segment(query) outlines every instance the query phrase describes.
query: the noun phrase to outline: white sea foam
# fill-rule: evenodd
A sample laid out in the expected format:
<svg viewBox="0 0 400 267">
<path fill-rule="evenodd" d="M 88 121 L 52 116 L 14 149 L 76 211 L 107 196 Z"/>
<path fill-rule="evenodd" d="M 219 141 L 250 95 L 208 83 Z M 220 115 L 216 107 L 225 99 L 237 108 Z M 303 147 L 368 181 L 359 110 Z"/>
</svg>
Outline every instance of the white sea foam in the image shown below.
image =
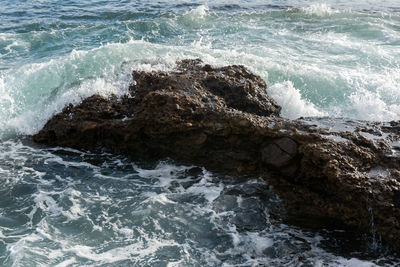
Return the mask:
<svg viewBox="0 0 400 267">
<path fill-rule="evenodd" d="M 334 14 L 335 13 L 339 13 L 339 11 L 337 10 L 333 10 L 331 6 L 325 3 L 314 3 L 316 4 L 312 4 L 307 7 L 305 7 L 301 8 L 302 11 L 307 14 L 310 15 L 320 16 L 320 17 Z"/>
<path fill-rule="evenodd" d="M 365 261 L 354 258 L 347 259 L 340 257 L 338 259 L 330 263 L 329 266 L 336 267 L 372 267 L 379 266 L 375 264 L 368 261 Z M 327 265 L 321 260 L 319 261 L 317 261 L 314 266 L 317 267 L 322 267 Z"/>
<path fill-rule="evenodd" d="M 137 262 L 149 256 L 153 256 L 158 250 L 164 247 L 176 246 L 180 245 L 175 242 L 170 240 L 157 239 L 151 238 L 144 232 L 144 240 L 126 246 L 122 246 L 117 248 L 110 249 L 103 252 L 96 252 L 96 247 L 92 247 L 83 245 L 68 246 L 63 248 L 63 252 L 70 252 L 78 257 L 90 260 L 97 263 L 106 264 L 113 263 L 126 260 L 132 260 L 133 263 L 135 258 L 137 259 Z"/>
<path fill-rule="evenodd" d="M 4 77 L 0 76 L 0 131 L 3 130 L 3 132 L 6 128 L 7 117 L 8 119 L 14 113 L 16 108 L 15 105 L 15 101 L 13 97 L 11 96 L 9 91 L 7 90 L 6 85 L 4 81 Z"/>
<path fill-rule="evenodd" d="M 365 90 L 360 90 L 353 93 L 349 96 L 349 99 L 355 112 L 357 118 L 369 120 L 383 121 L 396 120 L 400 119 L 400 105 L 396 104 L 389 104 L 382 100 L 379 93 L 375 93 Z"/>
<path fill-rule="evenodd" d="M 42 240 L 42 238 L 36 234 L 30 234 L 18 240 L 17 242 L 10 244 L 7 245 L 7 251 L 9 252 L 10 256 L 13 261 L 14 266 L 18 266 L 25 256 L 26 252 L 27 254 L 26 248 L 29 244 L 30 243 L 36 242 Z"/>
<path fill-rule="evenodd" d="M 20 34 L 14 33 L 0 33 L 0 48 L 4 49 L 8 53 L 0 53 L 0 59 L 7 57 L 14 56 L 18 56 L 18 51 L 21 50 L 25 51 L 25 52 L 29 50 L 30 43 L 25 40 L 22 39 Z"/>
<path fill-rule="evenodd" d="M 55 267 L 66 267 L 70 266 L 77 261 L 75 260 L 77 259 L 71 258 L 69 259 L 68 259 L 54 266 Z"/>
<path fill-rule="evenodd" d="M 209 10 L 208 6 L 204 5 L 201 5 L 195 8 L 190 10 L 191 11 L 186 12 L 184 16 L 192 17 L 193 18 L 202 19 L 208 14 Z"/>
<path fill-rule="evenodd" d="M 292 82 L 288 81 L 281 83 L 277 83 L 273 85 L 268 88 L 268 94 L 277 101 L 277 102 L 282 108 L 281 115 L 288 118 L 294 119 L 303 116 L 307 117 L 310 116 L 322 116 L 326 115 L 326 113 L 317 109 L 313 104 L 303 98 L 300 93 L 298 89 L 295 88 Z"/>
<path fill-rule="evenodd" d="M 68 217 L 68 221 L 72 221 L 77 220 L 82 217 L 85 217 L 86 212 L 86 208 L 82 206 L 81 201 L 82 197 L 80 191 L 75 190 L 71 188 L 68 189 L 61 193 L 65 198 L 65 195 L 72 204 L 69 208 L 68 210 L 63 209 L 61 212 L 67 219 Z"/>
<path fill-rule="evenodd" d="M 193 194 L 198 194 L 203 195 L 206 200 L 210 203 L 212 203 L 215 199 L 219 197 L 224 188 L 224 184 L 220 183 L 216 185 L 213 181 L 212 183 L 212 178 L 211 173 L 207 172 L 203 172 L 203 176 L 201 180 L 197 183 L 187 189 L 187 192 Z"/>
<path fill-rule="evenodd" d="M 186 12 L 185 13 L 182 17 L 182 21 L 184 25 L 188 26 L 192 26 L 192 27 L 196 26 L 200 26 L 202 22 L 204 22 L 205 19 L 209 12 L 209 10 L 208 6 L 204 5 L 201 5 L 197 7 Z"/>
<path fill-rule="evenodd" d="M 43 191 L 39 191 L 39 192 L 35 194 L 34 198 L 35 206 L 33 206 L 32 210 L 27 215 L 30 219 L 30 223 L 32 226 L 33 222 L 33 218 L 34 216 L 39 210 L 47 213 L 52 215 L 56 215 L 61 214 L 62 210 L 58 205 L 57 201 L 53 198 L 51 193 Z"/>
<path fill-rule="evenodd" d="M 145 178 L 152 178 L 156 177 L 160 179 L 159 180 L 158 185 L 163 188 L 167 188 L 170 184 L 172 179 L 176 177 L 176 175 L 181 173 L 190 168 L 191 167 L 183 166 L 176 166 L 163 161 L 159 163 L 158 163 L 156 167 L 153 169 L 142 169 L 135 165 L 135 169 L 139 176 Z"/>
<path fill-rule="evenodd" d="M 269 237 L 261 236 L 260 233 L 251 232 L 246 235 L 247 242 L 245 242 L 249 244 L 249 248 L 253 250 L 256 256 L 263 256 L 264 250 L 273 245 L 273 240 Z"/>
<path fill-rule="evenodd" d="M 157 202 L 164 205 L 169 204 L 175 204 L 175 202 L 170 200 L 167 196 L 166 194 L 157 194 L 155 195 L 150 197 L 143 203 L 150 202 Z"/>
</svg>

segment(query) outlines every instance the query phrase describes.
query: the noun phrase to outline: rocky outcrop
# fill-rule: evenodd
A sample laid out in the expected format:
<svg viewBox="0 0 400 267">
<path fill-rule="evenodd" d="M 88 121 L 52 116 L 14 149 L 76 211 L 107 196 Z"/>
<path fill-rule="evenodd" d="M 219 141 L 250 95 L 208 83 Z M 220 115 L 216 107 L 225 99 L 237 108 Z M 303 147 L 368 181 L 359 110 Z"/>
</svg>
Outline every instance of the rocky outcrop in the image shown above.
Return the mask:
<svg viewBox="0 0 400 267">
<path fill-rule="evenodd" d="M 260 77 L 251 73 L 244 66 L 231 66 L 216 68 L 196 60 L 185 60 L 177 63 L 176 70 L 169 72 L 133 72 L 133 82 L 127 95 L 118 98 L 114 96 L 106 99 L 96 95 L 88 98 L 76 106 L 69 105 L 60 113 L 55 115 L 33 139 L 38 143 L 88 149 L 100 147 L 142 158 L 158 159 L 168 157 L 184 163 L 203 165 L 213 170 L 240 174 L 263 175 L 279 194 L 285 206 L 288 220 L 301 224 L 323 226 L 334 223 L 368 232 L 373 231 L 386 241 L 400 248 L 400 160 L 399 123 L 370 123 L 327 118 L 288 120 L 279 117 L 280 108 L 266 93 L 266 84 Z"/>
</svg>

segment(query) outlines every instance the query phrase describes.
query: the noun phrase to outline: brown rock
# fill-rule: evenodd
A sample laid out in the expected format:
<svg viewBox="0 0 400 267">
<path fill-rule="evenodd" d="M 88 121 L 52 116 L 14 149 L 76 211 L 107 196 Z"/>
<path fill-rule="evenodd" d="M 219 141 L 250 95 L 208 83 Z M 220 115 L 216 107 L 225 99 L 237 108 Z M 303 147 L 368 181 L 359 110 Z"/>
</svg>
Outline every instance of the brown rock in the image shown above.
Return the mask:
<svg viewBox="0 0 400 267">
<path fill-rule="evenodd" d="M 266 164 L 273 167 L 278 168 L 282 167 L 289 164 L 292 159 L 297 155 L 297 145 L 292 139 L 287 137 L 284 137 L 273 141 L 273 143 L 269 144 L 261 151 L 262 155 L 262 161 Z"/>
</svg>

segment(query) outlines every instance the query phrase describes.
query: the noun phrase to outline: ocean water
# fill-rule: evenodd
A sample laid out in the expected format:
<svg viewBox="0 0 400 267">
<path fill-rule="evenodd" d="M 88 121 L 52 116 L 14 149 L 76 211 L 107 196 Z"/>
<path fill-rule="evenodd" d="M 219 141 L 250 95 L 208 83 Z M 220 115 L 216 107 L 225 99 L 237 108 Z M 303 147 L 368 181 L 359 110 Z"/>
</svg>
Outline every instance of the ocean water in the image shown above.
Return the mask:
<svg viewBox="0 0 400 267">
<path fill-rule="evenodd" d="M 187 58 L 199 58 L 213 65 L 242 64 L 265 79 L 268 85 L 267 91 L 282 107 L 282 116 L 289 118 L 308 116 L 328 116 L 381 121 L 400 120 L 400 2 L 396 0 L 347 0 L 307 1 L 303 0 L 229 1 L 157 1 L 43 0 L 37 1 L 15 0 L 0 0 L 0 266 L 346 266 L 396 265 L 400 259 L 371 237 L 359 236 L 338 229 L 313 231 L 285 224 L 280 221 L 279 199 L 270 189 L 266 182 L 257 177 L 249 179 L 222 176 L 195 166 L 182 166 L 167 159 L 157 162 L 140 162 L 134 159 L 105 153 L 45 147 L 32 143 L 29 136 L 39 131 L 50 117 L 69 103 L 78 103 L 84 98 L 96 93 L 105 95 L 125 93 L 131 80 L 130 70 L 168 70 L 174 67 L 176 60 Z"/>
</svg>

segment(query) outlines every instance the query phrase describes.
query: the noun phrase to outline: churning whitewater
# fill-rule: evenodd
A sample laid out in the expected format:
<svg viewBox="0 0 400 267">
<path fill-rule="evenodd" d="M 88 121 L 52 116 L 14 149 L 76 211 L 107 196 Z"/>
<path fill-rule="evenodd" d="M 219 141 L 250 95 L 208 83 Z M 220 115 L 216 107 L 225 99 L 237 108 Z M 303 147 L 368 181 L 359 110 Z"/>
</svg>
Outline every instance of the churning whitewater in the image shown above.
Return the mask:
<svg viewBox="0 0 400 267">
<path fill-rule="evenodd" d="M 290 119 L 312 116 L 326 116 L 365 120 L 387 121 L 400 120 L 400 4 L 397 0 L 379 1 L 296 1 L 292 0 L 246 1 L 102 1 L 98 0 L 70 1 L 16 1 L 2 0 L 0 7 L 0 266 L 314 266 L 359 266 L 392 265 L 398 263 L 398 257 L 380 245 L 379 241 L 339 230 L 321 230 L 317 232 L 283 224 L 281 220 L 280 201 L 265 181 L 257 177 L 250 179 L 217 175 L 197 166 L 182 166 L 168 160 L 157 162 L 138 162 L 134 159 L 105 153 L 46 147 L 33 144 L 29 136 L 38 132 L 50 117 L 70 103 L 76 104 L 96 93 L 104 96 L 127 94 L 132 70 L 171 70 L 179 59 L 197 58 L 216 66 L 242 64 L 263 78 L 268 84 L 267 92 L 282 108 L 282 116 Z"/>
</svg>

